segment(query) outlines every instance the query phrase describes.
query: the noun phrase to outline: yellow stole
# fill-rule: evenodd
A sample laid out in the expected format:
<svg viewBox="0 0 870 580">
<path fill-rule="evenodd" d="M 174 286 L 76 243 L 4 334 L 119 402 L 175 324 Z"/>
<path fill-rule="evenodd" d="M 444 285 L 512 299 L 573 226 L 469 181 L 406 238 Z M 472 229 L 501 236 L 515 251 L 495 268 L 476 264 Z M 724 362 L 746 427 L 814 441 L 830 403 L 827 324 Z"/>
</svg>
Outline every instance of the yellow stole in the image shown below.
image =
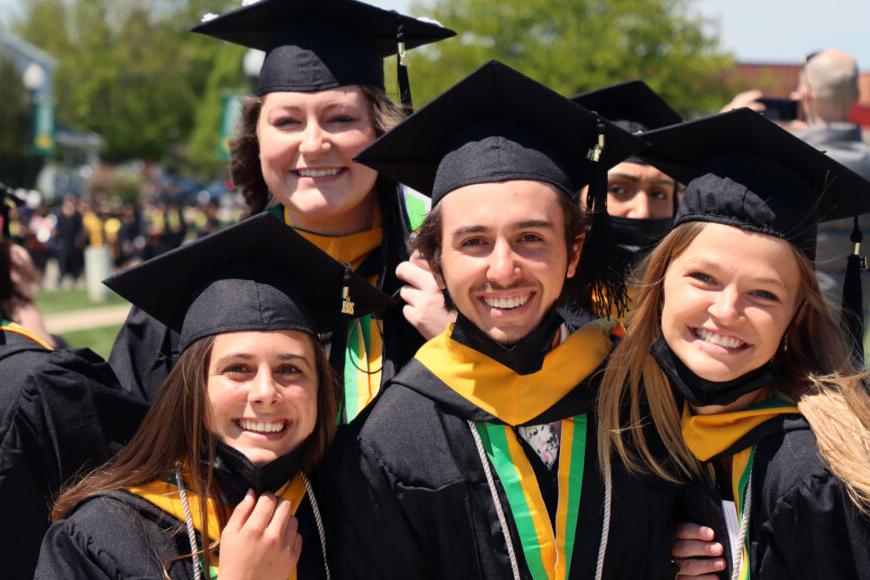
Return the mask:
<svg viewBox="0 0 870 580">
<path fill-rule="evenodd" d="M 770 396 L 768 390 L 764 389 L 755 403 L 742 410 L 712 415 L 693 415 L 687 403 L 684 407 L 681 424 L 683 437 L 689 449 L 698 460 L 705 462 L 726 451 L 748 433 L 768 421 L 784 414 L 799 414 L 799 410 L 792 403 Z M 742 518 L 745 496 L 755 452 L 755 444 L 733 454 L 731 460 L 731 488 L 737 511 L 738 522 Z M 743 556 L 739 579 L 749 579 L 749 568 L 748 537 L 743 547 Z M 708 473 L 715 478 L 715 471 L 709 468 Z"/>
<path fill-rule="evenodd" d="M 348 332 L 343 378 L 345 394 L 344 398 L 346 414 L 344 421 L 349 422 L 355 417 L 373 400 L 379 389 L 381 381 L 382 357 L 382 322 L 369 315 L 353 320 Z M 344 236 L 327 236 L 295 228 L 298 233 L 338 262 L 350 264 L 353 270 L 358 269 L 368 256 L 383 244 L 382 219 L 380 209 L 376 208 L 372 228 L 361 232 Z M 292 226 L 288 212 L 285 207 L 283 213 L 285 224 Z M 368 280 L 373 284 L 377 284 L 377 275 Z"/>
<path fill-rule="evenodd" d="M 31 331 L 16 323 L 5 320 L 0 320 L 0 331 L 17 334 L 25 337 L 48 350 L 54 350 L 54 348 L 43 339 Z"/>
<path fill-rule="evenodd" d="M 616 321 L 597 320 L 586 325 L 566 338 L 546 355 L 541 369 L 529 375 L 522 375 L 479 352 L 451 339 L 453 325 L 440 335 L 425 344 L 414 357 L 450 388 L 477 407 L 496 417 L 506 424 L 482 422 L 475 424 L 486 454 L 504 488 L 530 574 L 536 580 L 563 580 L 569 577 L 578 522 L 583 482 L 588 420 L 586 414 L 562 419 L 558 471 L 558 494 L 555 527 L 551 523 L 534 471 L 512 427 L 530 421 L 557 403 L 601 365 L 612 348 L 611 335 L 620 333 Z"/>
<path fill-rule="evenodd" d="M 183 523 L 186 522 L 177 484 L 162 480 L 157 480 L 142 485 L 126 488 L 129 492 L 142 498 Z M 290 502 L 292 515 L 295 515 L 302 500 L 305 495 L 305 486 L 301 474 L 297 474 L 293 479 L 278 495 L 282 498 Z M 209 539 L 214 540 L 219 540 L 222 530 L 215 500 L 209 497 L 206 501 L 206 519 Z M 192 491 L 188 483 L 185 488 L 190 510 L 192 522 L 197 531 L 202 535 L 200 501 L 199 495 Z M 218 578 L 219 566 L 219 558 L 215 553 L 208 575 L 213 579 Z M 183 473 L 186 482 L 190 480 L 191 476 L 190 472 L 185 469 Z M 296 580 L 296 569 L 289 575 L 290 580 Z"/>
<path fill-rule="evenodd" d="M 522 375 L 481 353 L 450 338 L 453 328 L 452 324 L 441 334 L 424 344 L 414 357 L 439 379 L 458 394 L 476 406 L 509 425 L 520 425 L 538 416 L 563 398 L 602 363 L 612 348 L 611 336 L 618 323 L 608 320 L 597 320 L 587 324 L 572 334 L 546 355 L 541 369 L 534 373 Z"/>
</svg>

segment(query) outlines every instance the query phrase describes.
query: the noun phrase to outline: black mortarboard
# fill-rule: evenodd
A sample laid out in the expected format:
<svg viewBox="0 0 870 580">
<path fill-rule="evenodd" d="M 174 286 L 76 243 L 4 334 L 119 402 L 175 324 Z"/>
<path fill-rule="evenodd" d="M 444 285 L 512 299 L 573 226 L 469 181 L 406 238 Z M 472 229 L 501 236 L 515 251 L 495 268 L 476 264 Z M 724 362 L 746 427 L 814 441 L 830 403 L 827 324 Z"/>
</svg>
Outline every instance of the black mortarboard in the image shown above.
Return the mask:
<svg viewBox="0 0 870 580">
<path fill-rule="evenodd" d="M 391 307 L 396 303 L 347 267 L 337 262 L 270 214 L 263 213 L 146 262 L 108 279 L 104 283 L 117 293 L 181 335 L 179 347 L 182 351 L 197 339 L 220 333 L 248 330 L 298 330 L 314 334 L 330 329 L 342 314 L 357 317 Z"/>
<path fill-rule="evenodd" d="M 358 155 L 356 160 L 401 183 L 430 196 L 433 206 L 454 189 L 473 184 L 517 180 L 532 180 L 550 183 L 571 198 L 585 185 L 591 184 L 586 206 L 592 225 L 583 245 L 580 275 L 597 299 L 589 301 L 591 294 L 580 297 L 581 306 L 598 313 L 609 314 L 611 303 L 619 311 L 624 306 L 625 296 L 622 275 L 609 266 L 606 258 L 612 251 L 606 207 L 607 169 L 646 146 L 644 142 L 537 82 L 498 61 L 489 61 L 379 139 Z"/>
<path fill-rule="evenodd" d="M 679 123 L 684 119 L 644 82 L 639 79 L 615 84 L 599 89 L 580 94 L 572 98 L 574 102 L 590 110 L 595 111 L 630 133 L 635 133 L 663 127 Z"/>
<path fill-rule="evenodd" d="M 651 147 L 643 155 L 650 163 L 687 185 L 683 202 L 675 218 L 675 225 L 692 221 L 718 222 L 788 240 L 810 258 L 814 259 L 817 223 L 870 212 L 870 183 L 814 147 L 791 134 L 755 111 L 743 108 L 701 119 L 643 133 Z"/>
<path fill-rule="evenodd" d="M 632 134 L 681 123 L 684 119 L 642 80 L 633 80 L 612 85 L 575 96 L 572 101 L 590 110 L 598 113 L 621 128 Z M 646 164 L 642 156 L 635 155 L 625 160 L 635 163 Z"/>
<path fill-rule="evenodd" d="M 420 20 L 353 0 L 262 0 L 206 21 L 192 29 L 193 31 L 266 52 L 257 87 L 257 96 L 277 91 L 311 92 L 349 85 L 371 85 L 384 88 L 383 58 L 395 54 L 400 56 L 400 82 L 404 69 L 404 50 L 413 48 L 454 36 L 455 32 L 433 22 Z"/>
<path fill-rule="evenodd" d="M 685 195 L 673 225 L 698 221 L 720 223 L 785 239 L 812 260 L 815 256 L 818 223 L 870 213 L 870 182 L 756 112 L 744 108 L 642 134 L 652 147 L 643 154 L 648 161 L 664 172 L 687 184 Z M 862 357 L 862 318 L 860 267 L 863 261 L 859 254 L 862 236 L 856 221 L 852 239 L 855 246 L 848 260 L 844 290 L 843 318 L 852 336 L 856 359 Z"/>
<path fill-rule="evenodd" d="M 356 160 L 418 191 L 431 196 L 433 205 L 452 190 L 469 184 L 524 179 L 544 181 L 573 196 L 592 179 L 596 171 L 612 166 L 645 147 L 645 143 L 593 114 L 550 89 L 497 61 L 489 61 L 379 139 L 357 156 Z M 584 154 L 599 144 L 599 133 L 603 134 L 604 144 L 600 160 L 590 161 Z"/>
</svg>

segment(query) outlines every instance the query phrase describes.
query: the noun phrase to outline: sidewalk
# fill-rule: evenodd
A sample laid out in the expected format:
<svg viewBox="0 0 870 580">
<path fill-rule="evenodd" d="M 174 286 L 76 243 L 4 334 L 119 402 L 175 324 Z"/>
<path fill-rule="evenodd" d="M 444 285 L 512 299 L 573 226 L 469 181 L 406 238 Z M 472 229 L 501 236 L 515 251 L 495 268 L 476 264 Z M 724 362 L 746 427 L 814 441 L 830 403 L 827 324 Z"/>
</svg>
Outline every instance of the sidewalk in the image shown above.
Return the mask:
<svg viewBox="0 0 870 580">
<path fill-rule="evenodd" d="M 126 318 L 131 307 L 129 304 L 121 305 L 98 307 L 44 315 L 44 320 L 47 331 L 53 334 L 63 334 L 68 332 L 122 324 Z"/>
</svg>

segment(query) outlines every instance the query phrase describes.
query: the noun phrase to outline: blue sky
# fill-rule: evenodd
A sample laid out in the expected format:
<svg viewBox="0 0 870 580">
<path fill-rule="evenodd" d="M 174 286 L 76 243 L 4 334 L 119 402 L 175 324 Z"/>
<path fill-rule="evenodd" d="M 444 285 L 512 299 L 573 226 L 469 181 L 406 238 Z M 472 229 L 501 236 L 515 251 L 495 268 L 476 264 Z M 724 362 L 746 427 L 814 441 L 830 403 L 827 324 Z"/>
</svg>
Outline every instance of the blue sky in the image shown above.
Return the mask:
<svg viewBox="0 0 870 580">
<path fill-rule="evenodd" d="M 826 2 L 802 0 L 691 0 L 692 10 L 710 19 L 721 37 L 723 46 L 734 54 L 740 60 L 754 62 L 800 62 L 807 53 L 823 48 L 838 47 L 854 54 L 863 70 L 870 70 L 870 2 L 866 0 L 830 0 Z M 383 7 L 407 11 L 413 0 L 367 0 Z M 0 21 L 12 11 L 17 11 L 27 0 L 0 0 Z"/>
<path fill-rule="evenodd" d="M 691 5 L 693 11 L 711 20 L 722 41 L 722 45 L 742 61 L 787 63 L 802 62 L 805 55 L 819 49 L 837 47 L 851 53 L 857 58 L 862 70 L 870 70 L 870 0 L 832 0 L 811 2 L 807 0 L 692 0 Z M 384 7 L 405 10 L 412 4 L 411 0 L 368 0 Z"/>
</svg>

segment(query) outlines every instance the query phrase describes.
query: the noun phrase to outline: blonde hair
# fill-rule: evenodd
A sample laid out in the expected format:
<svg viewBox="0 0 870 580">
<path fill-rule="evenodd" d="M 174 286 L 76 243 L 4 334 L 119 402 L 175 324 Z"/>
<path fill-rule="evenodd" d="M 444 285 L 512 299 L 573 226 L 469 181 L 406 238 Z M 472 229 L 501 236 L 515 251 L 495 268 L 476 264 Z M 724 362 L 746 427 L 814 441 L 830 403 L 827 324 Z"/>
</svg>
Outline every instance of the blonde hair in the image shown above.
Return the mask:
<svg viewBox="0 0 870 580">
<path fill-rule="evenodd" d="M 604 473 L 610 472 L 611 453 L 615 453 L 630 472 L 653 474 L 668 481 L 679 482 L 699 476 L 701 467 L 684 442 L 681 431 L 681 412 L 668 380 L 650 353 L 650 348 L 661 332 L 661 311 L 664 299 L 663 280 L 672 260 L 681 254 L 707 224 L 695 222 L 681 225 L 668 234 L 647 259 L 632 308 L 626 336 L 614 350 L 604 375 L 597 403 L 599 460 Z M 793 247 L 800 274 L 799 308 L 782 341 L 787 347 L 779 351 L 778 391 L 796 403 L 815 436 L 821 457 L 829 469 L 843 484 L 852 502 L 864 513 L 870 513 L 870 396 L 864 384 L 870 373 L 859 372 L 852 361 L 844 333 L 829 315 L 815 277 L 812 262 Z M 655 457 L 644 434 L 645 423 L 651 420 L 668 454 L 666 463 Z"/>
</svg>

